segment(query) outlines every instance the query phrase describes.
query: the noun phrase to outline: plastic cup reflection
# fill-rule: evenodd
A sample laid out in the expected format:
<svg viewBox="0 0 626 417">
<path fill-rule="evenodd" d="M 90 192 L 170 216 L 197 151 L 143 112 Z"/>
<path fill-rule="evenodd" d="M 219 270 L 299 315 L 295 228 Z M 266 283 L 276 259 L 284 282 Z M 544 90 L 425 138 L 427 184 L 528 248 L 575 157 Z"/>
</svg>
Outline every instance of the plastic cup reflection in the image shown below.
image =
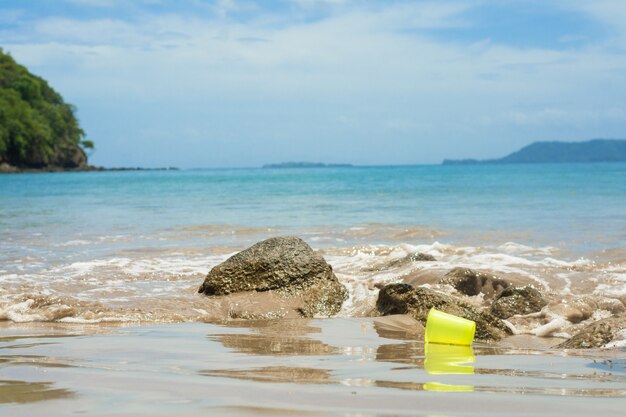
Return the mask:
<svg viewBox="0 0 626 417">
<path fill-rule="evenodd" d="M 430 374 L 474 374 L 474 366 L 466 364 L 475 363 L 475 357 L 472 346 L 450 345 L 431 343 L 425 343 L 425 355 L 424 368 Z"/>
<path fill-rule="evenodd" d="M 472 365 L 476 360 L 472 346 L 452 345 L 429 343 L 425 343 L 425 355 L 424 368 L 429 374 L 436 375 L 454 374 L 461 375 L 474 374 L 474 366 Z M 470 385 L 455 385 L 436 382 L 428 382 L 423 385 L 424 389 L 429 391 L 450 392 L 472 392 L 475 388 Z"/>
</svg>

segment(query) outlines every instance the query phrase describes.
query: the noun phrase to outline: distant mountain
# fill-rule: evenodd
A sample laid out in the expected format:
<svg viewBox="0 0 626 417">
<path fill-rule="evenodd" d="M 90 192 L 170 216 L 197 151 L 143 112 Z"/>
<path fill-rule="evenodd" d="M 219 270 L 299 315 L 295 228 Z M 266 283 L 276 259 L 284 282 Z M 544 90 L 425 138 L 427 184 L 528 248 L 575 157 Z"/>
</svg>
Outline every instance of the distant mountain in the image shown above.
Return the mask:
<svg viewBox="0 0 626 417">
<path fill-rule="evenodd" d="M 316 162 L 283 162 L 285 163 L 269 164 L 265 164 L 262 168 L 313 168 L 321 168 L 332 167 L 336 168 L 338 167 L 342 168 L 347 167 L 351 167 L 351 164 L 328 164 Z"/>
<path fill-rule="evenodd" d="M 485 160 L 466 159 L 462 160 L 451 160 L 447 159 L 443 161 L 443 165 L 484 164 L 547 163 L 588 162 L 611 162 L 626 161 L 626 140 L 610 139 L 596 139 L 583 142 L 535 142 L 509 155 L 499 159 Z"/>
</svg>

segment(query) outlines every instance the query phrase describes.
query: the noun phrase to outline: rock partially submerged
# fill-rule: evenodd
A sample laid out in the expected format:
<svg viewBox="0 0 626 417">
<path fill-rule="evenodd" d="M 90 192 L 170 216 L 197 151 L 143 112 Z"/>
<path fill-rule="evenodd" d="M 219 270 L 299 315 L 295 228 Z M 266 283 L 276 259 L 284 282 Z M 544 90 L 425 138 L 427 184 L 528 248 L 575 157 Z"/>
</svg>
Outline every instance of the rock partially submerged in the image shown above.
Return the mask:
<svg viewBox="0 0 626 417">
<path fill-rule="evenodd" d="M 472 270 L 473 269 L 458 267 L 449 271 L 439 283 L 448 284 L 455 288 L 460 293 L 470 296 L 475 296 L 481 293 L 487 298 L 493 298 L 497 293 L 510 286 L 508 282 L 494 275 Z"/>
<path fill-rule="evenodd" d="M 441 311 L 459 316 L 476 322 L 476 338 L 487 340 L 499 340 L 509 332 L 508 328 L 500 319 L 485 311 L 479 311 L 473 307 L 454 298 L 423 287 L 417 287 L 404 283 L 397 283 L 384 286 L 380 291 L 376 305 L 377 309 L 382 315 L 397 314 L 408 314 L 425 324 L 430 309 L 434 307 Z"/>
<path fill-rule="evenodd" d="M 528 285 L 520 287 L 509 287 L 501 291 L 496 297 L 491 307 L 491 313 L 500 318 L 506 319 L 514 315 L 523 315 L 538 312 L 548 303 L 538 290 Z"/>
<path fill-rule="evenodd" d="M 418 252 L 411 254 L 407 255 L 405 259 L 411 262 L 432 262 L 436 261 L 436 258 L 432 255 L 420 252 Z"/>
<path fill-rule="evenodd" d="M 406 256 L 402 258 L 391 261 L 385 268 L 391 268 L 400 267 L 414 263 L 419 262 L 433 262 L 437 260 L 434 256 L 424 253 L 420 252 L 416 252 Z"/>
<path fill-rule="evenodd" d="M 380 271 L 395 268 L 405 267 L 414 263 L 423 262 L 432 262 L 436 261 L 436 258 L 429 254 L 424 253 L 420 252 L 415 252 L 398 259 L 394 259 L 385 263 L 377 265 L 367 269 L 367 271 Z"/>
<path fill-rule="evenodd" d="M 626 314 L 603 319 L 583 327 L 581 331 L 568 340 L 556 346 L 558 348 L 571 349 L 582 349 L 606 347 L 612 342 L 622 341 L 626 339 Z"/>
<path fill-rule="evenodd" d="M 298 301 L 297 310 L 301 316 L 312 317 L 317 315 L 330 316 L 338 313 L 347 297 L 347 291 L 343 285 L 339 283 L 330 266 L 319 253 L 315 252 L 300 238 L 290 236 L 271 238 L 260 242 L 236 254 L 212 269 L 197 292 L 207 295 L 217 296 L 243 292 L 257 292 L 274 291 L 292 305 L 294 300 Z"/>
</svg>

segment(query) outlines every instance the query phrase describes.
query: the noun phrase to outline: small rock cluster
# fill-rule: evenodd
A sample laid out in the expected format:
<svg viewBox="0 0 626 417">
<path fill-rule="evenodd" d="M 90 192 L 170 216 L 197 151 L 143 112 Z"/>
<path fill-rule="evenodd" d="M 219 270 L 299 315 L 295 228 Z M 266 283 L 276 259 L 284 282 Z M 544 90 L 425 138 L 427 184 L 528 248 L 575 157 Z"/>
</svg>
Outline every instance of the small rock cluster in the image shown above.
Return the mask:
<svg viewBox="0 0 626 417">
<path fill-rule="evenodd" d="M 425 324 L 430 309 L 434 307 L 441 311 L 468 319 L 476 322 L 476 335 L 477 339 L 498 340 L 505 336 L 509 331 L 505 324 L 499 319 L 487 311 L 479 311 L 473 307 L 454 298 L 423 287 L 417 287 L 404 283 L 396 283 L 384 286 L 380 291 L 376 306 L 379 313 L 383 315 L 396 314 L 408 314 Z"/>
<path fill-rule="evenodd" d="M 390 284 L 381 288 L 377 304 L 377 310 L 381 315 L 394 314 L 408 314 L 425 324 L 429 310 L 434 307 L 441 311 L 459 316 L 476 322 L 476 338 L 484 340 L 499 340 L 511 332 L 502 320 L 518 314 L 527 314 L 540 311 L 547 303 L 539 291 L 531 286 L 517 287 L 494 275 L 465 268 L 453 268 L 438 283 L 453 286 L 459 293 L 469 296 L 483 295 L 486 300 L 493 300 L 489 309 L 478 309 L 458 299 L 424 287 L 415 287 L 406 283 Z"/>
</svg>

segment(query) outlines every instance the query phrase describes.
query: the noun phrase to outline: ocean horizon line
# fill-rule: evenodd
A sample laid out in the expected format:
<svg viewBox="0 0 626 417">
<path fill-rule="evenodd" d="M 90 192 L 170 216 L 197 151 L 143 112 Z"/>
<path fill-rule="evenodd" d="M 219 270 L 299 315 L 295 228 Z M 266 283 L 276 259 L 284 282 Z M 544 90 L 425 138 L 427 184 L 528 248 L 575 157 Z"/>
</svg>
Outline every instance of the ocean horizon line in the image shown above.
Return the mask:
<svg viewBox="0 0 626 417">
<path fill-rule="evenodd" d="M 398 164 L 351 164 L 347 166 L 336 166 L 331 163 L 327 166 L 311 167 L 264 167 L 263 165 L 245 166 L 212 166 L 178 167 L 169 170 L 173 171 L 227 170 L 308 170 L 331 169 L 375 168 L 391 168 L 414 167 L 428 167 L 439 166 L 447 168 L 453 166 L 457 167 L 478 166 L 535 166 L 558 165 L 600 165 L 607 164 L 614 165 L 626 162 L 622 161 L 564 162 L 529 162 L 507 163 L 492 163 L 448 165 L 444 165 L 442 162 L 436 163 L 420 163 Z M 142 170 L 168 170 L 160 167 L 140 167 L 139 171 Z M 105 169 L 114 171 L 118 167 L 104 167 Z"/>
</svg>

